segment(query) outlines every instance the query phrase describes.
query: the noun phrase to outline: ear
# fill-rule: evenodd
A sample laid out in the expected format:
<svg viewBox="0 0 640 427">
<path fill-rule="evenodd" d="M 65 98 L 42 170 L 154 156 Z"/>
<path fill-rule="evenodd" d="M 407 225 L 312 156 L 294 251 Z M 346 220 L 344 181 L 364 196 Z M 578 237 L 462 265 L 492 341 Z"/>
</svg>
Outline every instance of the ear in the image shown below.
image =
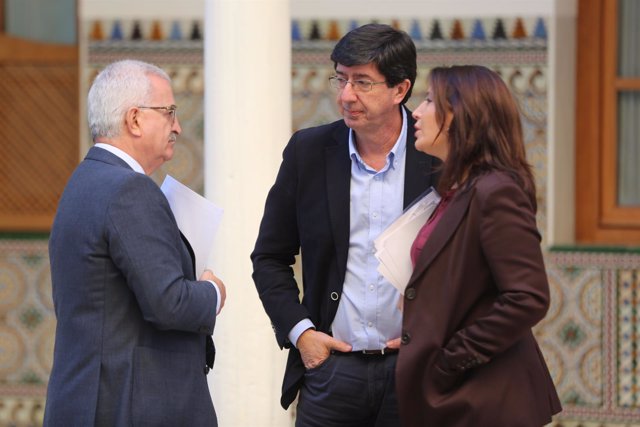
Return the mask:
<svg viewBox="0 0 640 427">
<path fill-rule="evenodd" d="M 449 111 L 446 111 L 444 119 L 445 124 L 444 128 L 448 130 L 453 120 L 453 113 L 451 110 L 447 110 Z"/>
<path fill-rule="evenodd" d="M 140 123 L 141 117 L 139 108 L 134 107 L 130 107 L 127 111 L 125 115 L 125 121 L 124 126 L 126 131 L 131 134 L 137 136 L 141 136 L 142 132 Z"/>
<path fill-rule="evenodd" d="M 400 104 L 404 98 L 411 87 L 411 83 L 409 79 L 405 79 L 400 83 L 395 86 L 396 93 L 394 95 L 394 99 L 398 105 L 399 104 Z"/>
</svg>

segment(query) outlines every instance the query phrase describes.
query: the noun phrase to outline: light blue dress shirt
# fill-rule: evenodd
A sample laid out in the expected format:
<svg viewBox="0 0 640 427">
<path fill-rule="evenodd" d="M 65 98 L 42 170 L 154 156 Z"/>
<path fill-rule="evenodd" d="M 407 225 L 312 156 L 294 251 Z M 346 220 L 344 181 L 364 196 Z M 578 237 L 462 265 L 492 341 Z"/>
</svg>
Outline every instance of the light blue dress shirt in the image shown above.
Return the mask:
<svg viewBox="0 0 640 427">
<path fill-rule="evenodd" d="M 379 172 L 364 163 L 356 148 L 353 131 L 349 132 L 349 153 L 351 160 L 350 203 L 350 233 L 347 266 L 343 290 L 337 312 L 332 325 L 332 333 L 334 337 L 351 345 L 353 351 L 384 349 L 387 341 L 400 337 L 402 314 L 398 307 L 400 293 L 376 270 L 379 264 L 375 256 L 374 240 L 396 219 L 402 214 L 403 206 L 407 127 L 406 112 L 402 108 L 403 120 L 401 132 L 395 144 L 387 156 L 386 164 Z M 309 319 L 304 319 L 291 330 L 288 338 L 295 345 L 302 332 L 313 326 Z"/>
</svg>

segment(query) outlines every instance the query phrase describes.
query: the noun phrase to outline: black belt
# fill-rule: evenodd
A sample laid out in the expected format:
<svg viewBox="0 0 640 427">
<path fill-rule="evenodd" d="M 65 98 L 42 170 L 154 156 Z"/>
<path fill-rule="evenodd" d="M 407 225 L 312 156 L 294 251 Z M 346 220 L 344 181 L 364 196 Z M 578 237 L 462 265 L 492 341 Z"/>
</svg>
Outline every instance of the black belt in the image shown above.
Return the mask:
<svg viewBox="0 0 640 427">
<path fill-rule="evenodd" d="M 385 349 L 371 350 L 361 350 L 349 352 L 341 352 L 333 350 L 331 353 L 337 355 L 345 355 L 368 356 L 384 356 L 398 353 L 398 349 L 392 348 L 383 348 Z"/>
</svg>

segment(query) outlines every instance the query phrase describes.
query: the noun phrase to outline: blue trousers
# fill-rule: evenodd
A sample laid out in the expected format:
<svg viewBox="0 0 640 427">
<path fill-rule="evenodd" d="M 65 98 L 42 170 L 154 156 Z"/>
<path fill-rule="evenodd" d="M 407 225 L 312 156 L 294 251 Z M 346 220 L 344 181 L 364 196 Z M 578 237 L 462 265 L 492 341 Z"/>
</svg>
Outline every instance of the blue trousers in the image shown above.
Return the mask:
<svg viewBox="0 0 640 427">
<path fill-rule="evenodd" d="M 300 391 L 297 408 L 296 427 L 399 427 L 400 425 L 395 387 L 395 370 L 397 354 L 377 355 L 365 355 L 357 353 L 332 353 L 323 364 L 306 372 L 303 385 Z"/>
</svg>

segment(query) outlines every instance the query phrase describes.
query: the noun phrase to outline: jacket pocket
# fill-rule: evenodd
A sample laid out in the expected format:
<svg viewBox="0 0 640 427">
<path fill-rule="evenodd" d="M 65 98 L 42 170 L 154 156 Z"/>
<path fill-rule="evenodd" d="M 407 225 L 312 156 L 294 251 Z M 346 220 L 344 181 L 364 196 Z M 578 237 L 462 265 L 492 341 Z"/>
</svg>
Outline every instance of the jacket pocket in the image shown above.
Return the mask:
<svg viewBox="0 0 640 427">
<path fill-rule="evenodd" d="M 214 411 L 203 370 L 203 364 L 199 362 L 198 358 L 189 353 L 171 352 L 145 347 L 136 347 L 134 351 L 132 397 L 132 426 L 146 426 L 191 425 L 190 420 L 199 416 L 204 420 Z"/>
<path fill-rule="evenodd" d="M 437 392 L 442 393 L 446 393 L 453 390 L 463 381 L 464 373 L 456 372 L 448 368 L 441 349 L 440 352 L 433 362 L 430 369 L 430 376 L 433 384 Z"/>
</svg>

